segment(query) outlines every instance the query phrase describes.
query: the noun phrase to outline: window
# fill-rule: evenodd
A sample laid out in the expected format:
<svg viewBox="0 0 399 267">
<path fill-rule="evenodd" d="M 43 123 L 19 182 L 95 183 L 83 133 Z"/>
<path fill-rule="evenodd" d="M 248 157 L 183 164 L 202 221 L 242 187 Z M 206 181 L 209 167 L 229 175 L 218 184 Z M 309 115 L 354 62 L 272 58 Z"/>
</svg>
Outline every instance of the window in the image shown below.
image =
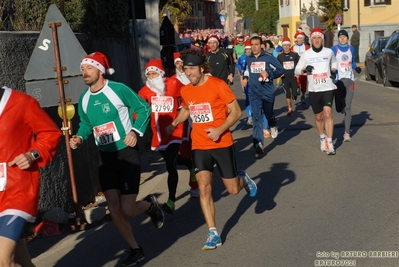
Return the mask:
<svg viewBox="0 0 399 267">
<path fill-rule="evenodd" d="M 387 5 L 391 5 L 391 0 L 364 0 L 364 6 L 370 6 Z"/>
<path fill-rule="evenodd" d="M 375 38 L 384 36 L 384 31 L 374 31 L 374 36 Z"/>
</svg>

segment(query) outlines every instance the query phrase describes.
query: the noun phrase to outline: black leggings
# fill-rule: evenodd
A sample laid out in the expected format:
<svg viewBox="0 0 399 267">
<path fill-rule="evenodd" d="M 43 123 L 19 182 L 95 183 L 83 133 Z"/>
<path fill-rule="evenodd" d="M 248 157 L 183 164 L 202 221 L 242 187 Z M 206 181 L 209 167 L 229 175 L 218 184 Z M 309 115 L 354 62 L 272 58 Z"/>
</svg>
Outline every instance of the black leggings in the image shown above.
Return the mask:
<svg viewBox="0 0 399 267">
<path fill-rule="evenodd" d="M 176 159 L 179 151 L 180 145 L 181 144 L 175 143 L 174 144 L 170 144 L 166 149 L 167 150 L 160 150 L 160 152 L 165 161 L 168 174 L 168 178 L 167 180 L 169 195 L 169 199 L 175 202 L 176 197 L 176 193 L 178 181 L 178 173 L 176 163 Z"/>
</svg>

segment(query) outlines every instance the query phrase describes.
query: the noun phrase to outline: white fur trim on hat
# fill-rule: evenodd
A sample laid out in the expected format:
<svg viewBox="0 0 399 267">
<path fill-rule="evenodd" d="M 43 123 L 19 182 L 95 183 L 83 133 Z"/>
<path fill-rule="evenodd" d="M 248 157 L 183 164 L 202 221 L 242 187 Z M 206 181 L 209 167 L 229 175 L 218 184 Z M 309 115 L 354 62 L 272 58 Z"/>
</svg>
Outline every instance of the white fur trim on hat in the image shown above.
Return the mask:
<svg viewBox="0 0 399 267">
<path fill-rule="evenodd" d="M 112 75 L 116 71 L 112 68 L 110 68 L 108 60 L 105 55 L 99 52 L 96 52 L 89 55 L 88 55 L 84 58 L 82 60 L 80 64 L 80 68 L 83 64 L 87 64 L 92 66 L 96 68 L 102 72 L 108 74 Z M 99 62 L 101 61 L 102 63 Z"/>
<path fill-rule="evenodd" d="M 213 36 L 212 36 L 208 38 L 208 43 L 212 41 L 217 41 L 219 44 L 219 41 L 217 37 Z"/>
<path fill-rule="evenodd" d="M 178 58 L 174 59 L 174 64 L 176 64 L 176 62 L 181 61 L 179 62 L 183 62 L 181 58 L 180 57 L 176 57 Z"/>
</svg>

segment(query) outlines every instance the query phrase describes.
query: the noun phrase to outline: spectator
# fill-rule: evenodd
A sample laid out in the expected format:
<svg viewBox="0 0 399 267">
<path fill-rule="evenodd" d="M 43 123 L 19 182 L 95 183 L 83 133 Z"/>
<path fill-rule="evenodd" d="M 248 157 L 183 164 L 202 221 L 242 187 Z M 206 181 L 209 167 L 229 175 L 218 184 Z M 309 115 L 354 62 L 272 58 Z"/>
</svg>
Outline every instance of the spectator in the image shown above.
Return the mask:
<svg viewBox="0 0 399 267">
<path fill-rule="evenodd" d="M 352 30 L 353 34 L 352 34 L 350 42 L 351 46 L 353 46 L 355 51 L 355 62 L 358 63 L 359 63 L 359 55 L 360 37 L 360 33 L 357 28 L 357 25 L 352 25 Z"/>
</svg>

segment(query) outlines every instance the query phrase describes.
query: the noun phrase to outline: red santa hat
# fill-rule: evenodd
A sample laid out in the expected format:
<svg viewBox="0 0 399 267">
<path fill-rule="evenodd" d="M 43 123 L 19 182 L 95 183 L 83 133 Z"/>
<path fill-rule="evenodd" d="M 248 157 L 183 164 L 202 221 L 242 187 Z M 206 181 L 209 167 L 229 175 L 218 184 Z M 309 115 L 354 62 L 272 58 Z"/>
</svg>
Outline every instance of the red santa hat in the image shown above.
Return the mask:
<svg viewBox="0 0 399 267">
<path fill-rule="evenodd" d="M 208 43 L 212 41 L 217 41 L 219 44 L 219 37 L 218 39 L 217 35 L 210 35 L 208 38 Z"/>
<path fill-rule="evenodd" d="M 145 75 L 149 74 L 148 73 L 148 72 L 153 71 L 157 73 L 163 77 L 165 73 L 162 63 L 162 60 L 160 59 L 152 59 L 147 63 L 145 71 Z"/>
<path fill-rule="evenodd" d="M 244 45 L 245 43 L 245 48 L 243 49 L 251 49 L 251 47 L 250 40 L 249 40 L 245 41 Z"/>
<path fill-rule="evenodd" d="M 315 28 L 313 29 L 312 30 L 310 36 L 310 38 L 312 38 L 316 36 L 319 36 L 323 38 L 324 40 L 324 34 L 322 30 L 320 29 L 322 28 Z"/>
<path fill-rule="evenodd" d="M 183 62 L 181 58 L 180 57 L 180 52 L 174 52 L 173 56 L 174 58 L 174 64 L 176 64 L 176 62 L 181 61 L 179 62 Z"/>
<path fill-rule="evenodd" d="M 304 32 L 302 27 L 298 27 L 297 30 L 299 32 Z"/>
<path fill-rule="evenodd" d="M 115 71 L 114 69 L 110 67 L 107 57 L 103 54 L 99 52 L 95 52 L 83 58 L 80 64 L 81 67 L 83 64 L 87 64 L 92 66 L 100 70 L 101 72 L 106 73 L 112 75 Z"/>
<path fill-rule="evenodd" d="M 287 44 L 291 45 L 289 44 L 291 44 L 290 38 L 286 37 L 284 37 L 282 41 L 282 45 Z"/>
<path fill-rule="evenodd" d="M 300 38 L 304 38 L 305 36 L 303 32 L 296 32 L 294 37 L 296 38 L 294 39 Z"/>
</svg>

